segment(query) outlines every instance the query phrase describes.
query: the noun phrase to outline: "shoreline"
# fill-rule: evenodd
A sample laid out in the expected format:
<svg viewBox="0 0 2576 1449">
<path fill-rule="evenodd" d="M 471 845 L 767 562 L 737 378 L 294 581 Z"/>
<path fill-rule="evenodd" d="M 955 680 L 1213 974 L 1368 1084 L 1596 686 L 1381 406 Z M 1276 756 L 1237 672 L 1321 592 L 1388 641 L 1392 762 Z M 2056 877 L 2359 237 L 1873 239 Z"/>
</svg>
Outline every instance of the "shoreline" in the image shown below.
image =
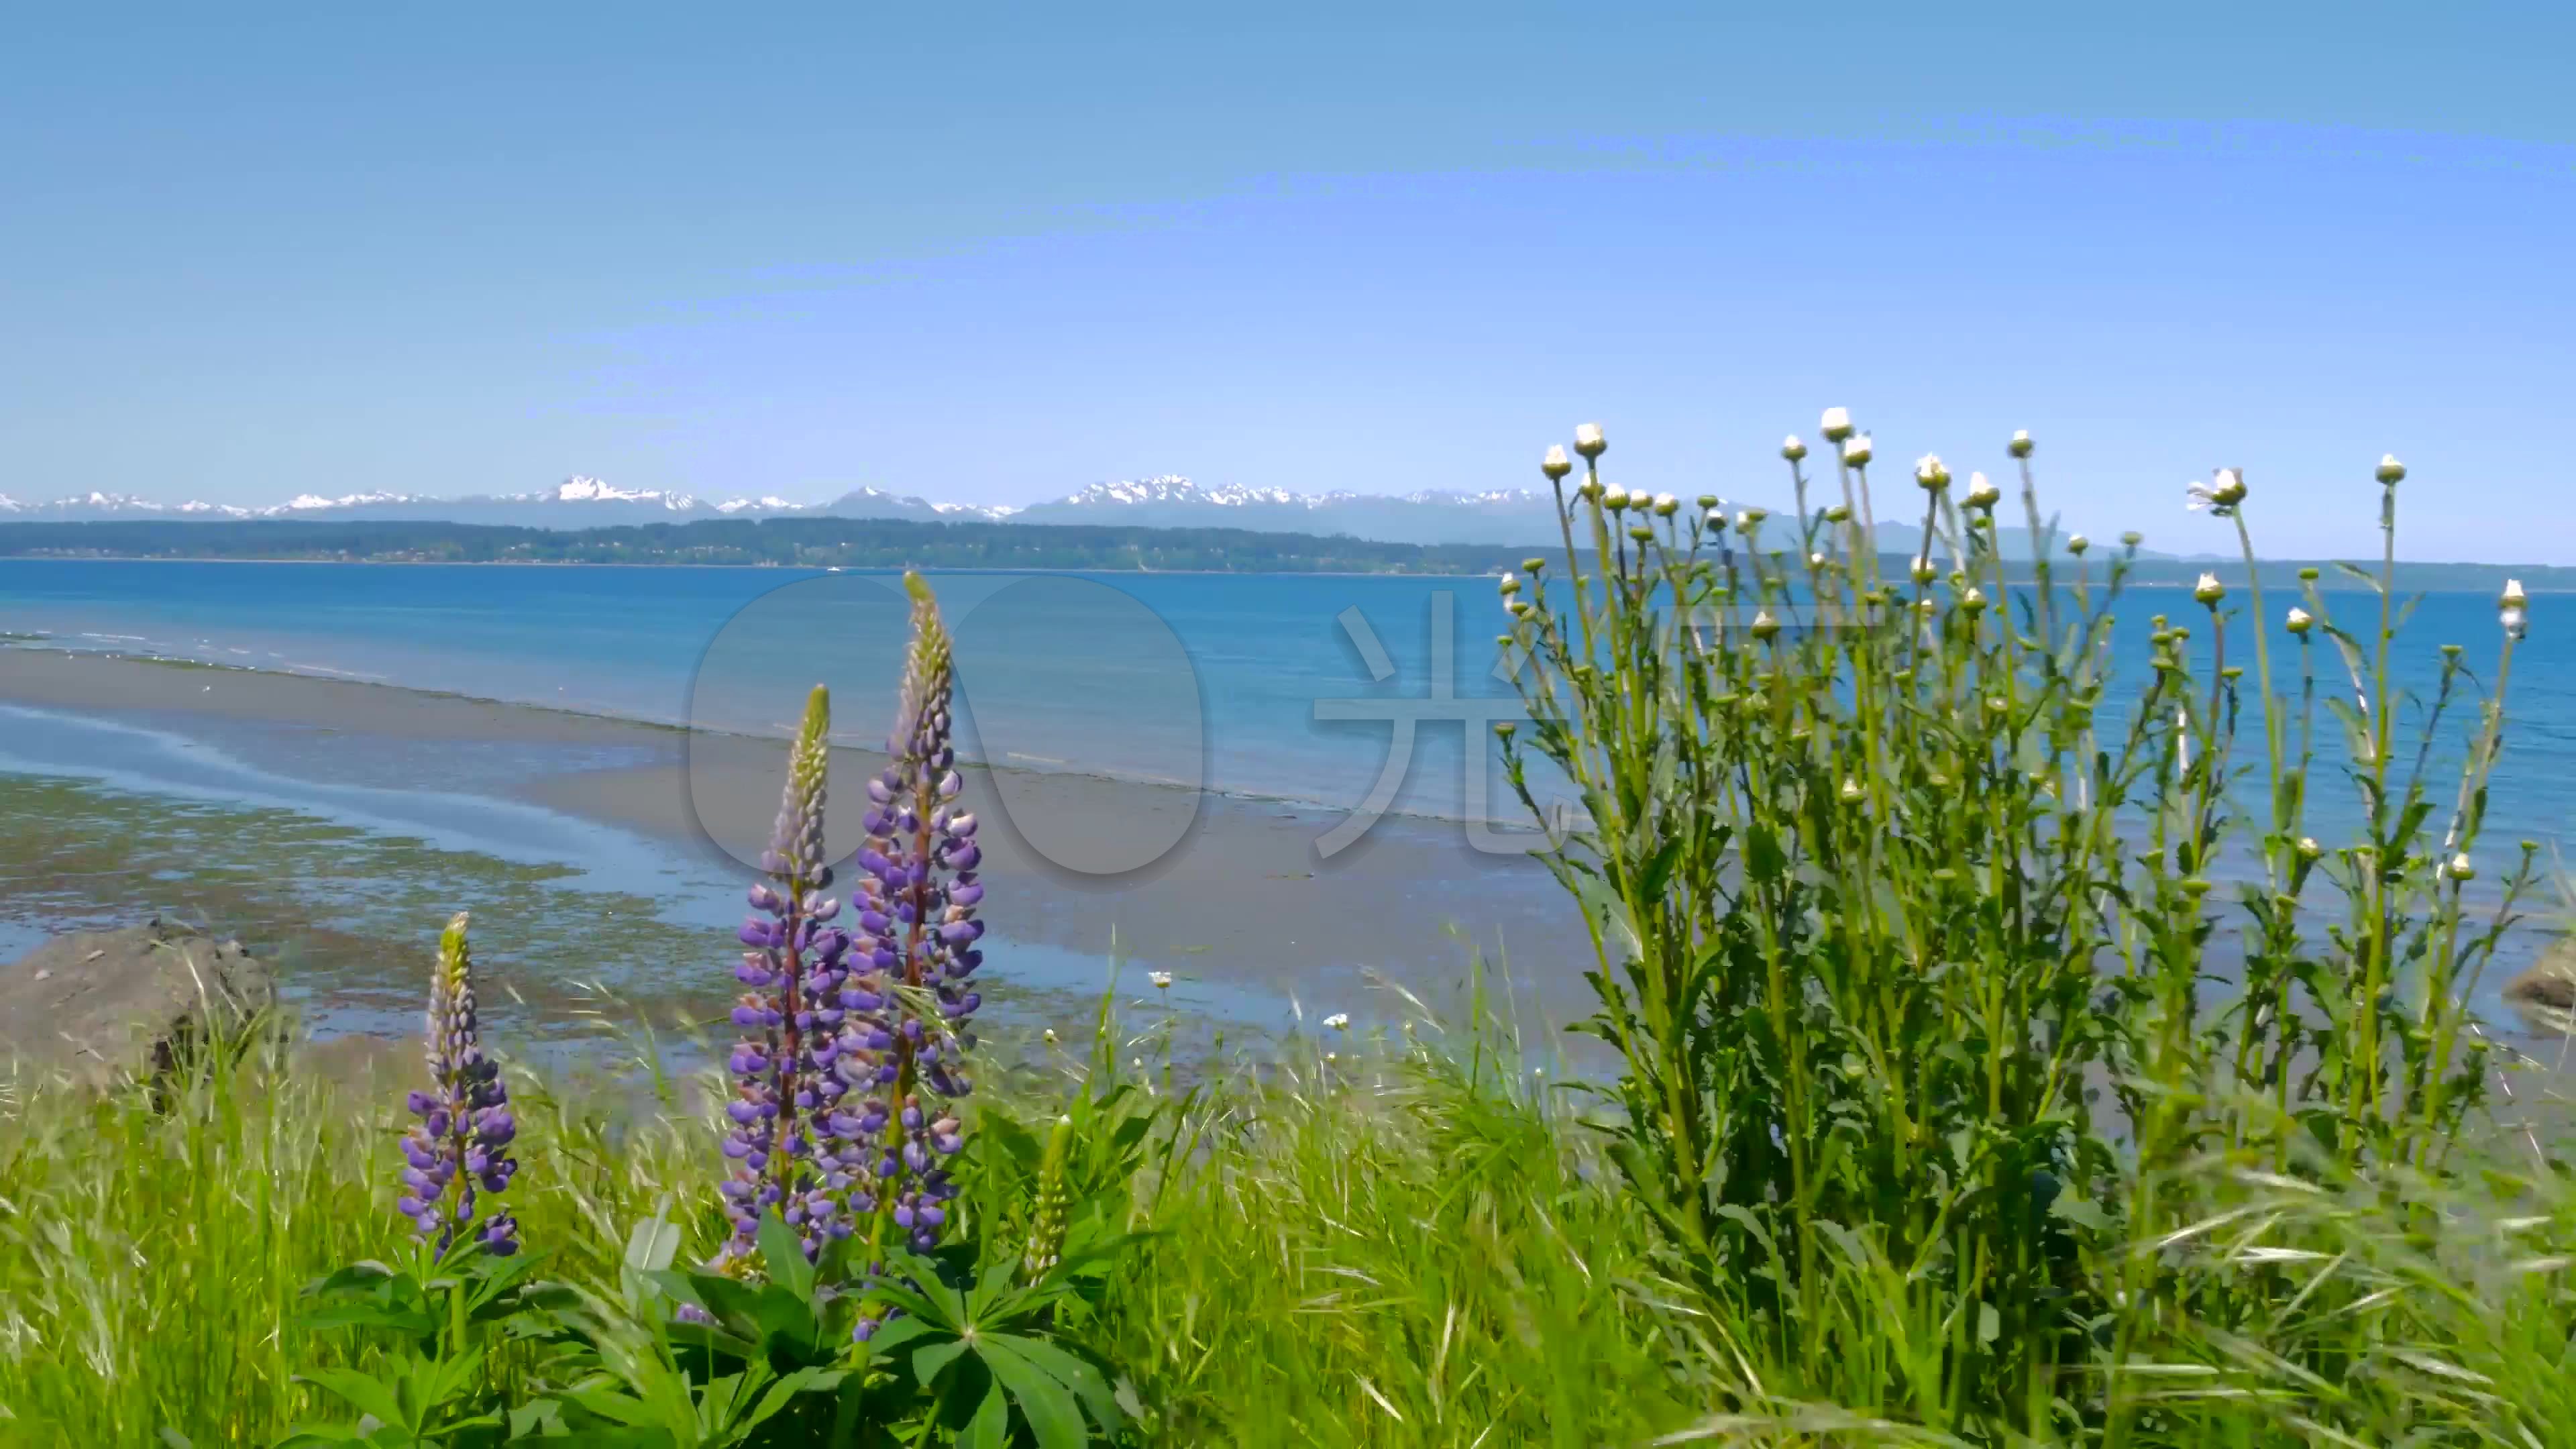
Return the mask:
<svg viewBox="0 0 2576 1449">
<path fill-rule="evenodd" d="M 1467 940 L 1502 962 L 1558 1020 L 1572 1014 L 1591 953 L 1574 914 L 1537 859 L 1475 852 L 1461 823 L 1389 815 L 1352 847 L 1319 861 L 1313 840 L 1344 817 L 1338 809 L 1091 775 L 961 763 L 970 805 L 995 823 L 984 836 L 992 929 L 1011 940 L 1150 966 L 1219 985 L 1255 986 L 1305 1001 L 1351 1002 L 1369 971 L 1435 991 L 1467 974 Z M 161 728 L 253 729 L 271 750 L 335 750 L 342 758 L 404 743 L 531 748 L 591 757 L 587 766 L 551 768 L 497 796 L 641 838 L 744 880 L 775 809 L 786 741 L 356 681 L 227 665 L 157 663 L 99 652 L 0 647 L 0 703 L 90 718 L 149 717 Z M 878 751 L 833 748 L 834 851 L 855 849 L 860 787 L 884 759 Z"/>
</svg>

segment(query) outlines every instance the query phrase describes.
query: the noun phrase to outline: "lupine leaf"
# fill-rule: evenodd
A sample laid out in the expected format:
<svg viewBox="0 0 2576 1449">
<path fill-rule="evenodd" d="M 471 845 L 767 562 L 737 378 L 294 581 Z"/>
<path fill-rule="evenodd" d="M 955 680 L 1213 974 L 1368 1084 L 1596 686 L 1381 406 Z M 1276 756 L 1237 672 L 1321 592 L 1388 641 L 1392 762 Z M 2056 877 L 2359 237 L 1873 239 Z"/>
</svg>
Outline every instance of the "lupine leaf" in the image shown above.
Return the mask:
<svg viewBox="0 0 2576 1449">
<path fill-rule="evenodd" d="M 805 1258 L 800 1238 L 774 1210 L 764 1214 L 758 1228 L 758 1243 L 764 1266 L 772 1282 L 792 1294 L 799 1303 L 810 1306 L 813 1300 L 814 1276 L 812 1264 Z"/>
<path fill-rule="evenodd" d="M 1114 1433 L 1122 1420 L 1113 1390 L 1099 1369 L 1058 1345 L 1032 1336 L 995 1334 L 985 1341 L 1002 1343 L 1030 1359 L 1032 1363 L 1072 1390 L 1087 1408 L 1093 1420 Z"/>
<path fill-rule="evenodd" d="M 1090 1439 L 1072 1392 L 998 1337 L 987 1337 L 978 1346 L 978 1354 L 1009 1393 L 1036 1436 L 1040 1449 L 1083 1449 Z"/>
</svg>

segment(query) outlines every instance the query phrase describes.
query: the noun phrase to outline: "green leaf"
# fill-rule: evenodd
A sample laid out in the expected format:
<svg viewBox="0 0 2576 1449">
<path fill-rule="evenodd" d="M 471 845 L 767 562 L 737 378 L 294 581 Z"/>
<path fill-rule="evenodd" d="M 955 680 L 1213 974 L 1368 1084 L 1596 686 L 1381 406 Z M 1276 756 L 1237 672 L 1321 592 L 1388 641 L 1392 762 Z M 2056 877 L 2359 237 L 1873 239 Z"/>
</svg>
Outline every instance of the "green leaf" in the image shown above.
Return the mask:
<svg viewBox="0 0 2576 1449">
<path fill-rule="evenodd" d="M 814 1279 L 812 1266 L 806 1258 L 798 1236 L 774 1210 L 764 1215 L 758 1229 L 758 1246 L 771 1281 L 794 1295 L 799 1302 L 810 1307 L 813 1299 Z"/>
<path fill-rule="evenodd" d="M 1114 1433 L 1121 1423 L 1120 1409 L 1110 1383 L 1097 1367 L 1054 1343 L 1025 1335 L 991 1335 L 986 1342 L 1000 1342 L 1030 1359 L 1032 1363 L 1075 1392 L 1096 1423 Z"/>
<path fill-rule="evenodd" d="M 639 1220 L 631 1229 L 624 1259 L 624 1266 L 640 1273 L 657 1272 L 668 1268 L 676 1256 L 681 1236 L 678 1225 L 658 1216 L 648 1220 Z"/>
<path fill-rule="evenodd" d="M 394 1388 L 352 1368 L 315 1368 L 295 1378 L 325 1389 L 360 1411 L 388 1424 L 409 1423 L 409 1419 Z"/>
<path fill-rule="evenodd" d="M 924 1388 L 929 1388 L 937 1376 L 967 1350 L 968 1346 L 964 1339 L 951 1337 L 923 1346 L 914 1353 L 912 1363 L 915 1379 Z"/>
<path fill-rule="evenodd" d="M 973 1417 L 958 1438 L 959 1449 L 1006 1449 L 1008 1429 L 1008 1401 L 999 1382 L 994 1381 Z"/>
<path fill-rule="evenodd" d="M 1090 1440 L 1077 1403 L 1070 1392 L 1013 1347 L 994 1338 L 986 1338 L 978 1347 L 979 1356 L 1010 1395 L 1037 1437 L 1039 1449 L 1084 1449 Z"/>
</svg>

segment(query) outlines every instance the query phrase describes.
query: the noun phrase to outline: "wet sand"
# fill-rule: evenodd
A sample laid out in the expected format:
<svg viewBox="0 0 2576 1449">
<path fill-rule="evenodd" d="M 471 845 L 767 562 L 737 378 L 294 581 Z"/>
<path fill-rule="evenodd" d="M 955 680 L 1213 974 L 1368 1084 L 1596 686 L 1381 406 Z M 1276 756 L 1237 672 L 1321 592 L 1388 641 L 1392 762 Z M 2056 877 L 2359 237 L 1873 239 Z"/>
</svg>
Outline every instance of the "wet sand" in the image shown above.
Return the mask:
<svg viewBox="0 0 2576 1449">
<path fill-rule="evenodd" d="M 1579 1006 L 1588 947 L 1571 904 L 1535 859 L 1477 851 L 1460 824 L 1392 816 L 1327 860 L 1315 842 L 1344 817 L 1335 811 L 1085 775 L 966 767 L 967 803 L 984 818 L 988 921 L 1001 936 L 1104 957 L 1114 948 L 1139 966 L 1342 1001 L 1368 970 L 1434 993 L 1465 976 L 1470 941 L 1490 960 L 1505 954 L 1525 1002 L 1561 1022 Z M 182 727 L 190 715 L 329 735 L 564 747 L 567 758 L 598 753 L 637 763 L 556 771 L 516 790 L 519 801 L 652 837 L 716 862 L 754 858 L 769 830 L 784 766 L 781 743 L 370 684 L 19 648 L 0 648 L 0 702 L 71 712 L 154 716 Z M 881 753 L 836 748 L 831 778 L 835 851 L 854 849 L 861 792 Z"/>
</svg>

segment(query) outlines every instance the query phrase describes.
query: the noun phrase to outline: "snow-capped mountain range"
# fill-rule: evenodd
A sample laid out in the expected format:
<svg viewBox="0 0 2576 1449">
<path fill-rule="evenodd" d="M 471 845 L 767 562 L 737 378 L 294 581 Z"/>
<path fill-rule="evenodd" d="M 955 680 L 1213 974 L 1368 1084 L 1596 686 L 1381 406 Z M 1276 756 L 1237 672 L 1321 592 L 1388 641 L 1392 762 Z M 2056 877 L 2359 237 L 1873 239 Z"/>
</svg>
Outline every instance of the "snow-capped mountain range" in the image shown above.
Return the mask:
<svg viewBox="0 0 2576 1449">
<path fill-rule="evenodd" d="M 711 501 L 676 491 L 622 489 L 594 477 L 574 476 L 551 489 L 530 493 L 439 498 L 371 491 L 331 497 L 311 493 L 261 508 L 200 502 L 164 503 L 113 492 L 32 503 L 0 493 L 0 522 L 71 522 L 97 520 L 393 519 L 568 529 L 719 518 L 788 516 L 1133 525 L 1156 527 L 1229 527 L 1415 543 L 1538 544 L 1557 537 L 1551 498 L 1532 489 L 1469 493 L 1431 491 L 1384 497 L 1337 490 L 1317 495 L 1235 486 L 1202 486 L 1180 475 L 1094 484 L 1065 497 L 1024 507 L 943 503 L 866 486 L 824 503 L 801 503 L 774 496 Z"/>
</svg>

